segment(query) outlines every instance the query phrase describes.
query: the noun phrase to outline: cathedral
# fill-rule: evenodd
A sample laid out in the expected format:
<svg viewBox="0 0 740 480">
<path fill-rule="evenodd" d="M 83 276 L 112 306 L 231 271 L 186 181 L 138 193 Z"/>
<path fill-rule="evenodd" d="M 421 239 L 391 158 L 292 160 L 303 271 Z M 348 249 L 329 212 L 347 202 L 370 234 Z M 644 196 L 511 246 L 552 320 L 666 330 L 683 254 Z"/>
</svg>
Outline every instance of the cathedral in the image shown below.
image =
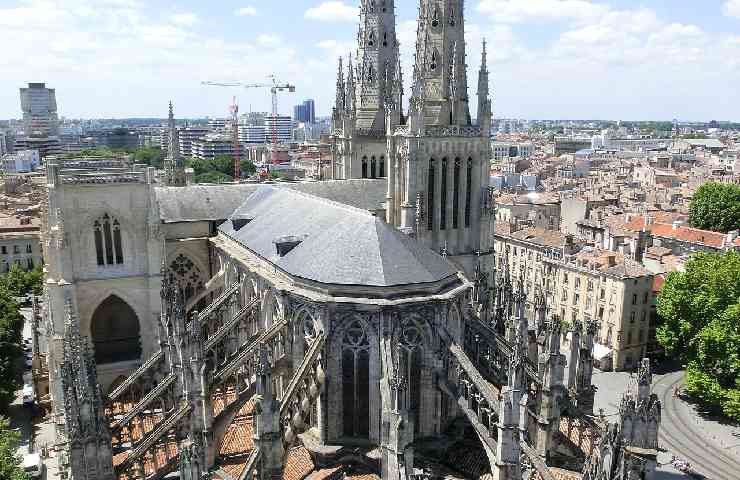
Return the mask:
<svg viewBox="0 0 740 480">
<path fill-rule="evenodd" d="M 624 396 L 618 422 L 594 415 L 593 346 L 596 323 L 565 324 L 552 312 L 542 291 L 529 291 L 493 258 L 494 204 L 488 182 L 491 113 L 485 45 L 478 81 L 476 124 L 472 120 L 468 96 L 463 0 L 420 0 L 415 61 L 409 107 L 405 112 L 393 0 L 362 0 L 355 57 L 339 64 L 332 141 L 332 180 L 311 183 L 192 185 L 179 154 L 172 104 L 169 113 L 169 149 L 163 173 L 150 167 L 63 160 L 47 161 L 47 196 L 43 227 L 46 268 L 43 316 L 49 342 L 47 356 L 53 412 L 67 476 L 73 480 L 186 479 L 415 479 L 450 478 L 627 480 L 651 478 L 656 466 L 660 403 L 650 390 L 650 364 L 644 361 L 633 389 Z"/>
</svg>

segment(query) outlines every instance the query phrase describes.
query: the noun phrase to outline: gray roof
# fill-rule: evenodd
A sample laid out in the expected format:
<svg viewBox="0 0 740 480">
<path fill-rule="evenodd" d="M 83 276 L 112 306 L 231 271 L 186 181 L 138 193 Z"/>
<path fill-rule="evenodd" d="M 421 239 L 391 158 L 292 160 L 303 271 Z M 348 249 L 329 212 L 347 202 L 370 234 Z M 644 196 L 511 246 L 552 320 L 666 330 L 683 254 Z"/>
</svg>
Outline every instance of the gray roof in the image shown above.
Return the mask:
<svg viewBox="0 0 740 480">
<path fill-rule="evenodd" d="M 221 232 L 291 275 L 328 284 L 379 286 L 405 285 L 436 282 L 455 275 L 457 270 L 445 259 L 367 211 L 289 189 L 262 186 L 233 213 L 233 218 L 251 218 L 249 222 L 237 231 L 229 219 L 218 228 Z M 302 242 L 283 257 L 278 256 L 274 242 L 277 238 L 294 236 L 303 238 Z"/>
<path fill-rule="evenodd" d="M 194 185 L 183 187 L 155 187 L 155 194 L 161 220 L 165 223 L 224 220 L 252 194 L 259 188 L 260 184 L 226 184 L 222 185 Z M 382 210 L 386 194 L 387 184 L 385 180 L 356 179 L 318 182 L 280 183 L 280 188 L 286 188 L 304 192 L 366 210 Z"/>
</svg>

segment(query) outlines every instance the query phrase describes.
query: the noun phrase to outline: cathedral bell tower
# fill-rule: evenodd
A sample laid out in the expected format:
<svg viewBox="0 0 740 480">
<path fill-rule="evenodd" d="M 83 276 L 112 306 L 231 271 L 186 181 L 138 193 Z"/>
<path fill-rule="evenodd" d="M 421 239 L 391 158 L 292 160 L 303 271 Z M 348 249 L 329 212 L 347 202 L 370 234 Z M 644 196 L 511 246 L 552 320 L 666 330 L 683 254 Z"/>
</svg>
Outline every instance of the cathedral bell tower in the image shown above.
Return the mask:
<svg viewBox="0 0 740 480">
<path fill-rule="evenodd" d="M 332 142 L 333 146 L 334 178 L 383 178 L 387 175 L 385 135 L 389 113 L 393 125 L 400 124 L 401 84 L 399 52 L 395 29 L 394 0 L 362 0 L 360 7 L 360 17 L 357 36 L 357 50 L 354 60 L 350 56 L 345 77 L 343 64 L 340 60 L 337 78 L 336 102 L 333 111 Z"/>
<path fill-rule="evenodd" d="M 407 124 L 388 133 L 389 183 L 388 187 L 387 220 L 434 250 L 447 253 L 449 259 L 458 265 L 471 279 L 478 263 L 478 254 L 487 254 L 493 210 L 489 208 L 488 193 L 491 151 L 490 140 L 490 105 L 485 52 L 482 58 L 478 92 L 480 125 L 472 124 L 469 105 L 464 30 L 464 0 L 420 0 L 413 82 Z"/>
</svg>

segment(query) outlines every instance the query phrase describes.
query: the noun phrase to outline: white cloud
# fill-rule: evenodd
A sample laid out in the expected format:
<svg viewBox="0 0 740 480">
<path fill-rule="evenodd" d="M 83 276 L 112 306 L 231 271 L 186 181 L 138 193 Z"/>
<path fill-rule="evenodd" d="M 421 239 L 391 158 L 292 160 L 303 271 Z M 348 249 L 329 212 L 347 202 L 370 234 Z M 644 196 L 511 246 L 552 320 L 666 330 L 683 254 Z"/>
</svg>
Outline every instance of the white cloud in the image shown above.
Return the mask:
<svg viewBox="0 0 740 480">
<path fill-rule="evenodd" d="M 491 16 L 495 21 L 505 23 L 516 23 L 532 21 L 573 20 L 587 22 L 602 15 L 608 10 L 607 6 L 595 3 L 588 0 L 481 0 L 478 6 L 480 12 Z"/>
<path fill-rule="evenodd" d="M 326 1 L 315 7 L 309 8 L 305 13 L 305 18 L 327 22 L 343 22 L 348 21 L 353 22 L 357 20 L 359 11 L 358 8 L 350 6 L 341 1 Z"/>
<path fill-rule="evenodd" d="M 253 6 L 247 6 L 239 8 L 235 11 L 235 15 L 244 17 L 257 16 L 258 14 L 258 10 Z"/>
<path fill-rule="evenodd" d="M 171 15 L 170 19 L 174 24 L 182 26 L 192 26 L 198 22 L 198 16 L 193 13 L 180 13 L 178 14 Z"/>
<path fill-rule="evenodd" d="M 724 15 L 732 17 L 739 18 L 740 20 L 740 0 L 728 0 L 723 3 L 722 10 Z"/>
</svg>

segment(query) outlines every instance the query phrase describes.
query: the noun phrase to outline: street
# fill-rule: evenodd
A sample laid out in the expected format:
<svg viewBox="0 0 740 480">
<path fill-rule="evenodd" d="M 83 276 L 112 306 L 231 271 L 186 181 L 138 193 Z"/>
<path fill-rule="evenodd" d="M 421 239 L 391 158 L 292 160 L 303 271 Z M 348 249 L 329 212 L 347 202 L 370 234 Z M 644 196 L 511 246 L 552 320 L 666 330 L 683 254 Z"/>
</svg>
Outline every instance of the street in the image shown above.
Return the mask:
<svg viewBox="0 0 740 480">
<path fill-rule="evenodd" d="M 659 454 L 658 461 L 660 465 L 656 480 L 682 478 L 683 474 L 674 469 L 669 463 L 673 455 L 690 463 L 694 469 L 710 480 L 740 480 L 740 439 L 735 435 L 740 431 L 740 427 L 720 424 L 716 421 L 704 418 L 698 414 L 690 404 L 679 398 L 674 398 L 674 388 L 682 386 L 684 371 L 677 371 L 653 376 L 653 391 L 661 401 L 660 447 L 665 451 Z M 621 395 L 626 389 L 629 382 L 629 372 L 595 372 L 594 377 L 594 384 L 598 386 L 595 411 L 602 407 L 609 420 L 613 422 L 618 411 Z"/>
<path fill-rule="evenodd" d="M 40 451 L 43 446 L 53 446 L 55 439 L 54 425 L 48 421 L 43 422 L 39 416 L 35 418 L 37 422 L 34 426 L 34 415 L 41 413 L 34 407 L 28 407 L 23 405 L 22 389 L 16 392 L 16 398 L 9 408 L 9 413 L 11 428 L 17 429 L 21 436 L 18 453 L 21 457 L 26 454 Z M 52 480 L 59 478 L 57 464 L 54 452 L 50 452 L 52 458 L 42 458 L 46 467 L 42 479 Z M 31 318 L 32 314 L 31 308 L 21 308 L 20 311 L 24 318 L 23 339 L 30 339 L 32 334 Z M 18 365 L 24 368 L 21 358 Z"/>
</svg>

